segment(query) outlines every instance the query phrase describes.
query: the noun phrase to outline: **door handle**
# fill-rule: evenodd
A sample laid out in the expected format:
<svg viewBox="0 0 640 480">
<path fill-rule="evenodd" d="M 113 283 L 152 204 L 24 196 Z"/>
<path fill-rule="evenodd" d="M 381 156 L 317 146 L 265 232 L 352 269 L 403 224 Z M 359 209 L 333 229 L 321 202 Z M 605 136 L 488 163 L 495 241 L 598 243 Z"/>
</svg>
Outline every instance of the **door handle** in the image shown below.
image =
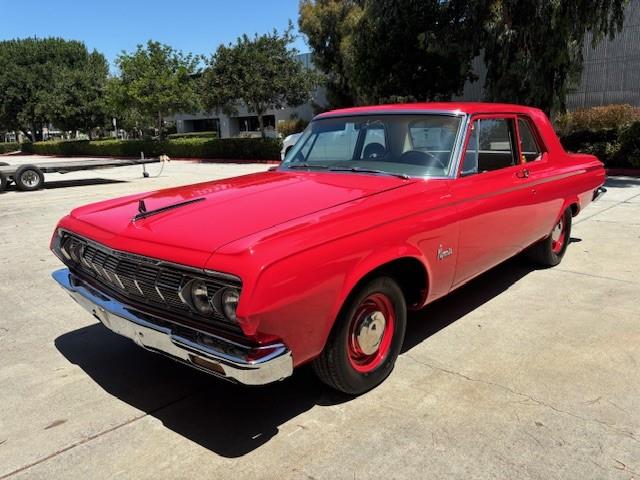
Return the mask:
<svg viewBox="0 0 640 480">
<path fill-rule="evenodd" d="M 520 178 L 525 179 L 529 177 L 530 173 L 528 169 L 525 168 L 515 173 L 516 177 Z"/>
</svg>

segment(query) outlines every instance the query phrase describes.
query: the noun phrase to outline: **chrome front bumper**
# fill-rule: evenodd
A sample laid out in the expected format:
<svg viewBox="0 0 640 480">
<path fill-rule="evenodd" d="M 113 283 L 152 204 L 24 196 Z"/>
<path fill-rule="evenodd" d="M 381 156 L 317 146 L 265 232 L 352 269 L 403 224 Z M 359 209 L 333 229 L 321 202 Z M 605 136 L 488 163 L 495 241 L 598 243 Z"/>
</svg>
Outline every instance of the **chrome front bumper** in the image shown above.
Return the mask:
<svg viewBox="0 0 640 480">
<path fill-rule="evenodd" d="M 109 329 L 116 333 L 132 340 L 140 346 L 148 350 L 163 354 L 203 371 L 226 379 L 249 385 L 262 385 L 283 379 L 291 375 L 293 370 L 292 356 L 287 347 L 281 343 L 270 344 L 257 347 L 244 345 L 209 333 L 188 329 L 181 329 L 178 334 L 170 324 L 109 297 L 64 268 L 54 272 L 52 276 L 74 300 L 88 311 Z"/>
</svg>

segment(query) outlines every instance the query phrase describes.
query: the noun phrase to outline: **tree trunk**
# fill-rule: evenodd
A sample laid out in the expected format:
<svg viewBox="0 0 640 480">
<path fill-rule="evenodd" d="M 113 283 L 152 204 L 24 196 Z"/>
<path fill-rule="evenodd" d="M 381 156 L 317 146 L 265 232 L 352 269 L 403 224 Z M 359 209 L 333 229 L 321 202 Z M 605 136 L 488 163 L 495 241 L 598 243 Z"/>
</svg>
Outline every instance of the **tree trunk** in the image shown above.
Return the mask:
<svg viewBox="0 0 640 480">
<path fill-rule="evenodd" d="M 262 113 L 258 113 L 258 116 L 259 126 L 261 134 L 261 138 L 265 138 L 266 135 L 265 134 L 264 122 L 263 115 Z"/>
<path fill-rule="evenodd" d="M 31 127 L 31 135 L 32 141 L 34 144 L 37 140 L 38 142 L 38 137 L 36 125 L 35 121 L 33 121 Z"/>
<path fill-rule="evenodd" d="M 158 112 L 158 124 L 159 140 L 161 140 L 163 139 L 162 122 L 162 112 Z"/>
</svg>

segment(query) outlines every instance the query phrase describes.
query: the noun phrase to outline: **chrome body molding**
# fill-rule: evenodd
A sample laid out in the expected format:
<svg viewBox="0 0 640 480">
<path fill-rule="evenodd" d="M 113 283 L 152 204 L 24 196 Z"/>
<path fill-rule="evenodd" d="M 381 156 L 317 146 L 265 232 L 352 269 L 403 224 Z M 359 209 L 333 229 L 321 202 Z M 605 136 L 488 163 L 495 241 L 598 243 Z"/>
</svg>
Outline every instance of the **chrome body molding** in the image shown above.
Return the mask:
<svg viewBox="0 0 640 480">
<path fill-rule="evenodd" d="M 143 348 L 169 357 L 203 371 L 225 379 L 248 385 L 261 385 L 284 379 L 293 373 L 293 362 L 290 350 L 282 342 L 258 346 L 245 345 L 216 335 L 199 331 L 176 326 L 124 304 L 106 295 L 64 267 L 51 275 L 71 297 L 109 329 L 118 334 L 130 339 Z"/>
</svg>

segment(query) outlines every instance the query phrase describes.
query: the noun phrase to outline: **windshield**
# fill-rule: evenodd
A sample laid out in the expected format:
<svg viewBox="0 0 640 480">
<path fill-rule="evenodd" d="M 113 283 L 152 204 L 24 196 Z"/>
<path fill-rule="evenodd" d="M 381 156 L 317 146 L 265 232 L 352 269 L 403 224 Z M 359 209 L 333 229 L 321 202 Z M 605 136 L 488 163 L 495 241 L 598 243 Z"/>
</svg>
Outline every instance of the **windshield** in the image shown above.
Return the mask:
<svg viewBox="0 0 640 480">
<path fill-rule="evenodd" d="M 387 115 L 332 117 L 316 120 L 309 125 L 295 145 L 288 153 L 282 165 L 286 169 L 315 169 L 390 174 L 402 176 L 446 176 L 449 171 L 462 117 L 453 115 L 433 114 L 395 114 Z"/>
</svg>

